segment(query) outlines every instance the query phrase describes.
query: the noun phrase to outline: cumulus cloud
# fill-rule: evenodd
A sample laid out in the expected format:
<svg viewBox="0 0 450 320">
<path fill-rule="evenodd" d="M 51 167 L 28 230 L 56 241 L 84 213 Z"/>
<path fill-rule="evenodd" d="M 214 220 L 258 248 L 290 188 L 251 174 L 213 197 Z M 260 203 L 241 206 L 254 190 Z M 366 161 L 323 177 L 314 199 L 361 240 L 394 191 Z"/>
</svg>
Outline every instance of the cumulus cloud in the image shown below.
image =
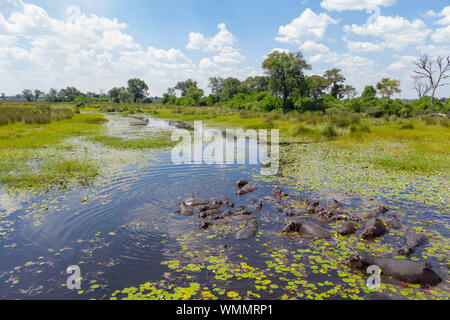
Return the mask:
<svg viewBox="0 0 450 320">
<path fill-rule="evenodd" d="M 326 53 L 330 51 L 330 50 L 326 45 L 312 41 L 308 41 L 306 42 L 300 46 L 300 49 L 306 52 L 311 52 Z"/>
<path fill-rule="evenodd" d="M 413 66 L 413 62 L 417 60 L 417 56 L 406 56 L 394 55 L 395 60 L 388 68 L 388 70 L 394 71 L 398 71 L 406 69 L 410 70 Z"/>
<path fill-rule="evenodd" d="M 437 24 L 446 25 L 450 25 L 450 6 L 446 6 L 441 12 L 437 14 L 434 14 L 434 16 L 438 17 L 442 17 L 442 19 L 441 19 L 436 22 Z"/>
<path fill-rule="evenodd" d="M 386 48 L 386 44 L 384 43 L 363 42 L 361 41 L 347 41 L 347 48 L 352 52 L 375 52 L 382 51 Z"/>
<path fill-rule="evenodd" d="M 329 11 L 335 11 L 358 10 L 367 10 L 382 6 L 386 7 L 394 5 L 396 2 L 396 0 L 325 0 L 320 3 L 322 7 Z"/>
<path fill-rule="evenodd" d="M 189 35 L 189 41 L 186 47 L 189 50 L 201 50 L 205 52 L 219 52 L 219 54 L 213 57 L 213 62 L 221 64 L 237 64 L 246 58 L 241 55 L 239 51 L 234 47 L 236 40 L 232 33 L 228 30 L 225 23 L 221 23 L 216 27 L 220 30 L 214 37 L 210 38 L 206 38 L 203 34 L 199 33 L 191 32 Z"/>
<path fill-rule="evenodd" d="M 227 29 L 225 24 L 218 25 L 219 32 L 212 38 L 208 39 L 201 34 L 190 33 L 188 48 L 216 53 L 213 57 L 203 59 L 197 64 L 192 61 L 180 50 L 173 48 L 165 50 L 150 46 L 145 48 L 134 40 L 132 36 L 126 33 L 127 24 L 120 22 L 115 18 L 111 19 L 95 15 L 84 14 L 75 6 L 68 14 L 77 13 L 65 20 L 52 17 L 41 7 L 18 0 L 0 0 L 2 7 L 0 14 L 0 81 L 3 85 L 1 89 L 12 94 L 27 88 L 40 88 L 46 90 L 52 87 L 76 86 L 83 90 L 98 90 L 124 85 L 127 79 L 138 76 L 149 83 L 151 94 L 161 94 L 170 86 L 181 79 L 196 77 L 201 82 L 208 78 L 207 69 L 219 68 L 220 63 L 224 75 L 235 75 L 249 69 L 233 66 L 245 59 L 234 46 L 236 39 Z"/>
<path fill-rule="evenodd" d="M 399 16 L 392 17 L 390 16 L 381 16 L 372 23 L 360 26 L 354 24 L 350 26 L 348 25 L 344 27 L 344 31 L 348 33 L 352 33 L 356 35 L 364 37 L 368 36 L 377 37 L 383 39 L 384 43 L 378 45 L 383 47 L 399 51 L 403 50 L 412 45 L 419 45 L 425 43 L 431 31 L 427 28 L 425 23 L 422 20 L 418 19 L 411 21 Z M 373 45 L 372 48 L 376 48 Z"/>
<path fill-rule="evenodd" d="M 450 25 L 448 26 L 443 28 L 439 28 L 436 30 L 435 31 L 432 36 L 433 41 L 437 43 L 449 43 L 450 41 Z"/>
<path fill-rule="evenodd" d="M 279 37 L 276 38 L 277 41 L 285 43 L 302 43 L 308 41 L 316 41 L 321 39 L 324 37 L 327 27 L 331 24 L 338 24 L 337 20 L 331 18 L 328 14 L 324 13 L 316 14 L 311 9 L 307 8 L 299 17 L 295 19 L 289 24 L 279 28 Z"/>
</svg>

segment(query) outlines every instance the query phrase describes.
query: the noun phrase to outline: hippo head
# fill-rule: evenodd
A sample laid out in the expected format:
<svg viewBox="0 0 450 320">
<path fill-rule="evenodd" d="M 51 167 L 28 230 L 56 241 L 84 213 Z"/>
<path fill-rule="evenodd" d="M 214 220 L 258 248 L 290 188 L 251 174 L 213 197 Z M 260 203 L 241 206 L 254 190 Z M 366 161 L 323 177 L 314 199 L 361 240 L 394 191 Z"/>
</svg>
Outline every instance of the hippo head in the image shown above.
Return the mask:
<svg viewBox="0 0 450 320">
<path fill-rule="evenodd" d="M 362 269 L 364 266 L 362 257 L 359 255 L 353 255 L 355 256 L 351 256 L 345 264 L 351 268 L 354 269 Z"/>
</svg>

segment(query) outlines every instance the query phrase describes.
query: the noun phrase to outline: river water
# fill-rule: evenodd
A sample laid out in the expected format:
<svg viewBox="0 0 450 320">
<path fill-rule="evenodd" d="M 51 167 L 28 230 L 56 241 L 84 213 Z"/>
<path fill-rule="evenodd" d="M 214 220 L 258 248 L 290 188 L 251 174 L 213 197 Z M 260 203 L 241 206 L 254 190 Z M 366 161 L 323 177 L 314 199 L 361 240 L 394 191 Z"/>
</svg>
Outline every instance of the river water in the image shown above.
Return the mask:
<svg viewBox="0 0 450 320">
<path fill-rule="evenodd" d="M 390 284 L 381 292 L 368 292 L 363 285 L 366 277 L 362 274 L 355 274 L 345 267 L 341 258 L 355 252 L 362 244 L 355 236 L 353 240 L 332 239 L 328 241 L 303 239 L 280 234 L 286 218 L 273 204 L 265 202 L 261 211 L 254 214 L 258 222 L 259 232 L 254 238 L 244 241 L 235 240 L 236 227 L 230 226 L 204 231 L 199 229 L 200 219 L 196 216 L 183 218 L 176 212 L 180 201 L 195 195 L 202 198 L 216 199 L 223 195 L 235 203 L 235 207 L 242 205 L 248 206 L 250 197 L 262 198 L 269 195 L 275 183 L 259 176 L 259 165 L 173 165 L 169 152 L 153 152 L 139 160 L 139 164 L 126 164 L 112 174 L 95 181 L 92 186 L 38 193 L 25 197 L 4 194 L 0 200 L 0 223 L 3 233 L 0 243 L 0 299 L 109 299 L 114 291 L 149 283 L 169 291 L 174 287 L 187 288 L 193 281 L 218 298 L 231 298 L 236 292 L 240 297 L 259 298 L 350 298 L 354 295 L 368 299 L 413 297 L 446 298 L 448 283 L 441 284 L 434 294 L 425 289 L 403 289 L 397 284 Z M 426 228 L 437 241 L 431 244 L 434 251 L 422 249 L 415 255 L 420 261 L 428 251 L 428 259 L 445 280 L 448 273 L 447 263 L 448 242 L 441 242 L 448 239 L 448 215 L 437 207 L 423 207 L 419 203 L 406 205 L 408 209 L 431 211 L 433 216 L 426 219 L 442 223 Z M 151 118 L 147 127 L 133 127 L 119 116 L 110 116 L 109 131 L 112 135 L 127 137 L 175 129 L 174 123 Z M 323 189 L 322 194 L 300 191 L 288 182 L 282 186 L 289 195 L 297 197 L 312 197 L 325 202 L 334 198 L 354 209 L 370 200 L 332 190 Z M 396 243 L 402 242 L 400 234 L 392 231 L 382 240 L 366 244 L 368 248 L 392 255 Z M 69 290 L 66 285 L 67 277 L 66 268 L 73 265 L 79 266 L 82 278 L 80 290 Z M 258 186 L 258 191 L 243 197 L 236 197 L 235 181 L 242 178 L 247 179 Z M 398 294 L 402 290 L 411 290 L 406 294 Z M 416 216 L 417 222 L 425 217 Z"/>
</svg>

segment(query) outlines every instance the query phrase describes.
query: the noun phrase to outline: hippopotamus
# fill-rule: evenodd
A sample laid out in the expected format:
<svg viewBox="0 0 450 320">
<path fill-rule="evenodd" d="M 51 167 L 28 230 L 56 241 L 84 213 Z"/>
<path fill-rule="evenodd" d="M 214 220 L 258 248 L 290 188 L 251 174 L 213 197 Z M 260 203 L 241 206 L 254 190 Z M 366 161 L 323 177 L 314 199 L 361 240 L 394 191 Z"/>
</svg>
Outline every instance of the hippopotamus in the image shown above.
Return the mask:
<svg viewBox="0 0 450 320">
<path fill-rule="evenodd" d="M 283 232 L 297 232 L 302 235 L 307 237 L 322 238 L 330 238 L 331 236 L 330 232 L 324 228 L 316 224 L 308 222 L 305 222 L 306 218 L 300 217 L 296 217 L 291 219 L 290 219 L 283 229 Z"/>
<path fill-rule="evenodd" d="M 357 229 L 357 225 L 353 222 L 345 222 L 337 231 L 337 233 L 343 236 L 348 235 L 350 235 L 356 233 Z"/>
<path fill-rule="evenodd" d="M 328 203 L 327 202 L 327 207 L 330 209 L 337 209 L 342 207 L 344 205 L 338 201 L 334 199 L 332 200 L 334 201 L 332 201 Z"/>
<path fill-rule="evenodd" d="M 183 216 L 190 216 L 194 215 L 194 211 L 192 207 L 186 204 L 184 201 L 179 204 L 180 212 L 180 214 Z"/>
<path fill-rule="evenodd" d="M 210 209 L 212 210 L 208 210 L 200 212 L 199 213 L 199 217 L 201 218 L 212 217 L 221 214 L 221 210 L 217 209 Z"/>
<path fill-rule="evenodd" d="M 251 215 L 253 212 L 250 210 L 245 208 L 244 206 L 240 206 L 240 207 L 235 210 L 234 209 L 234 214 L 237 215 Z"/>
<path fill-rule="evenodd" d="M 351 257 L 347 263 L 348 266 L 355 269 L 361 269 L 365 270 L 370 266 L 374 265 L 379 267 L 382 271 L 382 275 L 393 278 L 400 281 L 416 284 L 420 284 L 424 286 L 437 286 L 442 280 L 438 274 L 430 267 L 423 264 L 407 260 L 403 260 L 387 258 L 382 258 L 366 255 L 356 255 Z"/>
<path fill-rule="evenodd" d="M 280 199 L 275 198 L 277 197 L 270 196 L 266 196 L 262 199 L 265 201 L 270 203 L 275 204 L 280 202 Z"/>
<path fill-rule="evenodd" d="M 281 199 L 287 196 L 288 196 L 284 191 L 283 193 L 283 189 L 281 187 L 277 187 L 272 190 L 272 193 L 275 198 Z"/>
<path fill-rule="evenodd" d="M 395 215 L 392 215 L 385 220 L 385 221 L 388 227 L 396 230 L 401 229 L 402 226 L 400 221 L 399 220 Z"/>
<path fill-rule="evenodd" d="M 244 186 L 248 184 L 248 181 L 244 179 L 239 179 L 241 180 L 238 180 L 236 184 L 236 188 L 239 190 L 243 188 Z"/>
<path fill-rule="evenodd" d="M 249 193 L 256 191 L 258 189 L 257 187 L 253 185 L 248 185 L 248 184 L 244 186 L 237 191 L 237 195 L 241 196 L 246 194 Z"/>
<path fill-rule="evenodd" d="M 211 204 L 200 206 L 199 211 L 202 212 L 210 210 L 219 209 L 223 206 L 218 203 L 213 203 Z"/>
<path fill-rule="evenodd" d="M 381 214 L 383 214 L 389 211 L 389 209 L 388 208 L 384 206 L 380 206 L 379 208 L 373 211 L 359 213 L 355 214 L 360 218 L 365 220 L 368 219 L 376 218 Z"/>
<path fill-rule="evenodd" d="M 361 237 L 365 239 L 371 239 L 384 235 L 387 231 L 387 229 L 384 223 L 381 219 L 377 218 L 372 218 L 367 221 L 361 233 Z"/>
<path fill-rule="evenodd" d="M 244 229 L 239 230 L 236 234 L 235 239 L 238 240 L 246 240 L 252 238 L 256 233 L 258 229 L 258 225 L 256 220 L 254 219 L 252 219 Z"/>
<path fill-rule="evenodd" d="M 406 243 L 407 244 L 398 250 L 399 254 L 405 255 L 409 255 L 413 253 L 417 249 L 421 246 L 422 246 L 428 243 L 428 237 L 423 234 L 418 234 L 411 232 L 407 232 L 405 235 Z"/>
<path fill-rule="evenodd" d="M 184 202 L 186 205 L 194 207 L 199 206 L 209 205 L 211 203 L 208 200 L 194 197 L 192 198 L 191 198 L 184 200 Z"/>
</svg>

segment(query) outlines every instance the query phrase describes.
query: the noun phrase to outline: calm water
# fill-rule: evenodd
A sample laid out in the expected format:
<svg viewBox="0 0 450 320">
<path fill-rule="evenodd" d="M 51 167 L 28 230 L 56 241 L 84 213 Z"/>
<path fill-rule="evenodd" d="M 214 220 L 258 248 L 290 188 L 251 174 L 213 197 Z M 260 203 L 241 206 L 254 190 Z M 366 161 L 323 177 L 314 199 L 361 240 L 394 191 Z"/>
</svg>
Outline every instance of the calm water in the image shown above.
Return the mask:
<svg viewBox="0 0 450 320">
<path fill-rule="evenodd" d="M 309 248 L 309 242 L 291 238 L 279 234 L 286 218 L 270 204 L 265 203 L 262 211 L 255 214 L 261 230 L 258 236 L 246 241 L 235 241 L 233 232 L 220 233 L 215 237 L 196 236 L 200 231 L 198 217 L 181 217 L 176 213 L 177 203 L 195 193 L 199 197 L 210 199 L 227 196 L 237 205 L 249 205 L 248 199 L 252 197 L 260 198 L 269 195 L 273 187 L 267 182 L 252 178 L 259 173 L 259 166 L 172 165 L 169 153 L 157 153 L 139 166 L 127 166 L 112 177 L 95 182 L 93 186 L 35 196 L 23 202 L 20 198 L 9 200 L 0 198 L 3 204 L 0 211 L 2 231 L 7 230 L 0 240 L 0 299 L 107 299 L 113 291 L 149 282 L 155 282 L 166 278 L 164 274 L 171 271 L 161 262 L 175 259 L 186 263 L 202 261 L 201 252 L 209 249 L 211 254 L 220 254 L 220 245 L 227 245 L 226 253 L 230 260 L 243 261 L 255 268 L 266 268 L 268 257 L 261 253 L 269 250 L 290 251 Z M 370 200 L 353 197 L 327 190 L 313 194 L 304 194 L 285 185 L 284 190 L 293 196 L 306 196 L 324 201 L 334 198 L 343 201 L 349 207 L 367 206 Z M 417 204 L 402 207 L 402 212 L 424 212 L 415 218 L 442 221 L 434 227 L 448 238 L 447 229 L 442 225 L 449 222 L 448 217 L 440 208 L 424 207 Z M 69 265 L 79 265 L 82 273 L 82 295 L 68 289 L 64 286 L 68 276 L 65 271 Z M 255 193 L 241 198 L 235 196 L 235 181 L 244 177 L 260 187 Z M 250 287 L 252 281 L 231 279 L 226 285 L 228 290 L 245 291 Z M 152 120 L 147 128 L 134 130 L 147 130 L 170 129 L 174 126 L 161 120 Z M 307 279 L 312 282 L 319 282 L 325 279 L 339 280 L 333 269 L 330 276 L 321 274 L 309 273 Z M 168 279 L 181 286 L 189 284 L 190 280 L 185 278 L 186 271 L 170 275 Z M 195 281 L 207 285 L 217 282 L 206 272 L 193 274 Z M 198 253 L 191 261 L 180 254 L 183 245 L 188 245 L 190 251 Z M 274 298 L 283 295 L 282 289 L 271 293 L 260 292 L 263 298 Z M 121 124 L 113 122 L 110 129 L 119 133 Z M 384 241 L 399 241 L 395 234 L 384 237 Z M 448 270 L 438 266 L 438 270 L 445 275 Z M 400 201 L 386 204 L 402 206 Z M 194 239 L 182 239 L 186 235 Z"/>
</svg>

